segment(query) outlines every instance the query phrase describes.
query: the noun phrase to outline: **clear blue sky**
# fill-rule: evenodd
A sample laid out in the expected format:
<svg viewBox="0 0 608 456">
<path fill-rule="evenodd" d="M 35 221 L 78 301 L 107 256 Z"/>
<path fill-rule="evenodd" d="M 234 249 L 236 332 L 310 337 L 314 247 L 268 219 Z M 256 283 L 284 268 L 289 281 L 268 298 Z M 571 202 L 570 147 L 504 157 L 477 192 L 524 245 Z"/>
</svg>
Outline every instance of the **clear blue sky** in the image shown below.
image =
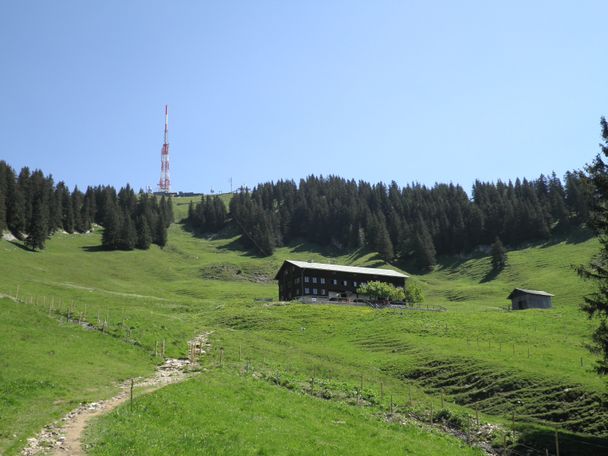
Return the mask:
<svg viewBox="0 0 608 456">
<path fill-rule="evenodd" d="M 235 186 L 316 174 L 333 174 L 376 182 L 456 182 L 469 189 L 475 178 L 490 180 L 537 176 L 555 170 L 560 176 L 568 169 L 580 168 L 598 152 L 600 115 L 608 115 L 608 1 L 320 1 L 38 1 L 3 1 L 0 16 L 0 131 L 3 145 L 0 157 L 17 169 L 25 165 L 42 170 L 71 185 L 108 184 L 119 186 L 127 182 L 136 188 L 155 185 L 159 178 L 164 104 L 169 104 L 172 179 L 174 191 L 228 190 L 231 176 Z"/>
</svg>

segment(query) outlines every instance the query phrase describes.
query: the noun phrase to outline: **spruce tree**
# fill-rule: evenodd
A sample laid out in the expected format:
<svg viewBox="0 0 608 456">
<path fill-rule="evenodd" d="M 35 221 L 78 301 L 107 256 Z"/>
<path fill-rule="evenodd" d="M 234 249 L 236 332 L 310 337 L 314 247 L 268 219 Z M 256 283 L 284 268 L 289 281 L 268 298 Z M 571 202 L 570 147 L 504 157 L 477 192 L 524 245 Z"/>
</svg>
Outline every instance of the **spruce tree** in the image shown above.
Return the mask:
<svg viewBox="0 0 608 456">
<path fill-rule="evenodd" d="M 139 215 L 136 220 L 137 243 L 136 246 L 139 249 L 148 250 L 152 242 L 152 236 L 150 228 L 147 219 L 144 215 Z"/>
<path fill-rule="evenodd" d="M 594 347 L 602 356 L 596 368 L 599 373 L 604 374 L 608 373 L 608 165 L 605 161 L 608 157 L 608 123 L 602 116 L 601 123 L 603 142 L 601 146 L 601 156 L 599 153 L 588 169 L 589 175 L 594 187 L 595 201 L 591 216 L 590 224 L 599 237 L 600 249 L 598 253 L 588 265 L 579 267 L 578 272 L 584 278 L 592 280 L 596 283 L 596 290 L 584 297 L 584 302 L 581 307 L 583 311 L 587 313 L 590 318 L 594 317 L 599 320 L 599 324 L 592 336 Z"/>
<path fill-rule="evenodd" d="M 167 228 L 163 213 L 161 211 L 157 219 L 156 224 L 154 232 L 154 243 L 162 248 L 166 245 L 167 241 Z"/>
<path fill-rule="evenodd" d="M 436 251 L 431 237 L 429 233 L 428 229 L 424 223 L 419 223 L 415 237 L 414 246 L 414 253 L 415 259 L 419 268 L 425 271 L 430 271 L 436 263 Z"/>
<path fill-rule="evenodd" d="M 120 219 L 119 212 L 115 205 L 111 202 L 104 208 L 105 218 L 103 225 L 104 229 L 102 236 L 102 246 L 107 249 L 112 250 L 118 248 L 120 237 Z"/>
<path fill-rule="evenodd" d="M 122 212 L 121 223 L 119 235 L 119 239 L 118 243 L 120 248 L 124 250 L 133 250 L 137 242 L 137 233 L 133 222 L 129 214 L 126 210 Z"/>
<path fill-rule="evenodd" d="M 24 219 L 23 224 L 23 228 L 24 230 L 28 228 L 31 222 L 32 212 L 32 192 L 30 182 L 30 171 L 28 167 L 23 167 L 21 170 L 17 179 L 17 187 L 19 190 L 22 199 L 23 211 L 23 215 Z"/>
<path fill-rule="evenodd" d="M 166 204 L 166 208 L 167 226 L 174 222 L 174 218 L 173 205 L 172 198 L 170 195 L 167 199 Z"/>
<path fill-rule="evenodd" d="M 83 213 L 82 209 L 83 203 L 83 199 L 84 195 L 75 187 L 71 195 L 72 212 L 73 216 L 73 222 L 74 230 L 81 233 L 85 232 L 88 229 L 83 219 Z"/>
<path fill-rule="evenodd" d="M 377 245 L 378 251 L 382 259 L 387 262 L 391 261 L 394 257 L 394 252 L 393 245 L 386 227 L 384 224 L 380 224 L 377 236 Z"/>
<path fill-rule="evenodd" d="M 13 175 L 13 179 L 7 179 L 8 197 L 9 199 L 7 207 L 7 221 L 8 227 L 12 234 L 19 239 L 23 239 L 23 235 L 26 229 L 25 203 L 23 194 L 17 185 Z"/>
<path fill-rule="evenodd" d="M 0 161 L 0 236 L 7 227 L 7 193 L 6 170 L 7 166 L 4 161 Z"/>
<path fill-rule="evenodd" d="M 195 224 L 195 219 L 194 221 L 195 216 L 195 212 L 194 205 L 193 201 L 190 201 L 188 208 L 188 214 L 186 220 L 186 224 L 192 228 L 193 228 Z"/>
<path fill-rule="evenodd" d="M 498 272 L 502 270 L 506 266 L 507 258 L 507 253 L 505 248 L 498 236 L 495 241 L 491 246 L 492 266 L 493 271 Z"/>
<path fill-rule="evenodd" d="M 28 235 L 24 243 L 33 250 L 44 249 L 48 230 L 48 223 L 47 216 L 45 213 L 44 202 L 42 198 L 34 198 L 32 208 L 32 215 L 28 229 Z"/>
</svg>

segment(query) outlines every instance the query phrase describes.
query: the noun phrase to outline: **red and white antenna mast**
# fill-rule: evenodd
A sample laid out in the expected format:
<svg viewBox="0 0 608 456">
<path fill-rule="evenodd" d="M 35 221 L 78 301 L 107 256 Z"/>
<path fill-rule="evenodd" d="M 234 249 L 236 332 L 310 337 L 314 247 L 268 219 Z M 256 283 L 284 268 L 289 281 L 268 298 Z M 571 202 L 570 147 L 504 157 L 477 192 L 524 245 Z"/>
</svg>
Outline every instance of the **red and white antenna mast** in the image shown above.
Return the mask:
<svg viewBox="0 0 608 456">
<path fill-rule="evenodd" d="M 169 154 L 168 131 L 168 107 L 169 106 L 165 105 L 165 117 L 164 138 L 164 142 L 161 151 L 161 172 L 159 184 L 159 192 L 164 193 L 170 193 L 170 169 Z"/>
</svg>

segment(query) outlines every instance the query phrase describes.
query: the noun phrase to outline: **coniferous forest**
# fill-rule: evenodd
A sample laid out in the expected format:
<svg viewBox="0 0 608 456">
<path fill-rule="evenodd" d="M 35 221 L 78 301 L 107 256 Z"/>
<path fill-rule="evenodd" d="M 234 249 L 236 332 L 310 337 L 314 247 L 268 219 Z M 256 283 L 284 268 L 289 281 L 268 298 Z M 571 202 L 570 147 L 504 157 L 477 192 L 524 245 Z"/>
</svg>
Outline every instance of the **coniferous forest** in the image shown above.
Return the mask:
<svg viewBox="0 0 608 456">
<path fill-rule="evenodd" d="M 199 231 L 215 232 L 226 223 L 232 223 L 240 230 L 243 240 L 263 255 L 271 255 L 275 247 L 301 240 L 342 249 L 365 247 L 377 251 L 387 262 L 396 258 L 414 258 L 421 269 L 429 269 L 436 263 L 436 255 L 466 253 L 480 245 L 490 245 L 497 240 L 512 245 L 528 241 L 548 240 L 553 233 L 565 232 L 588 221 L 592 200 L 592 185 L 583 171 L 567 172 L 562 182 L 554 173 L 549 177 L 541 175 L 538 179 L 491 183 L 478 181 L 473 185 L 471 198 L 461 186 L 452 184 L 437 184 L 432 187 L 414 184 L 401 188 L 394 182 L 387 186 L 381 183 L 373 185 L 362 181 L 357 182 L 333 176 L 325 177 L 311 176 L 298 182 L 282 181 L 258 185 L 252 191 L 244 190 L 234 195 L 227 214 L 219 197 L 205 198 L 199 203 L 190 207 L 187 223 Z"/>
<path fill-rule="evenodd" d="M 167 228 L 173 219 L 172 200 L 163 196 L 159 199 L 140 191 L 138 196 L 128 184 L 117 192 L 113 187 L 107 186 L 88 187 L 84 193 L 76 187 L 71 192 L 63 182 L 55 184 L 52 176 L 46 176 L 39 170 L 31 171 L 25 166 L 18 175 L 5 161 L 0 161 L 0 232 L 8 230 L 33 250 L 43 249 L 49 236 L 58 231 L 70 233 L 84 233 L 90 230 L 94 223 L 103 226 L 102 246 L 107 249 L 131 250 L 135 248 L 146 249 L 153 243 L 163 247 L 167 241 Z"/>
</svg>

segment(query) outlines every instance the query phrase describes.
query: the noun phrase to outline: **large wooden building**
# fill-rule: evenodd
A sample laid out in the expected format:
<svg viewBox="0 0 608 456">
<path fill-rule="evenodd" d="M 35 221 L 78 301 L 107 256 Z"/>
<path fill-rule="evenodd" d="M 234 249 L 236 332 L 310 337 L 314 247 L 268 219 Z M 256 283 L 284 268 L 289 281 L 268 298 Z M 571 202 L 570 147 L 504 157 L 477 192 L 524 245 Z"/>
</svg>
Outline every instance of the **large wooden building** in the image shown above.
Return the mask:
<svg viewBox="0 0 608 456">
<path fill-rule="evenodd" d="M 316 297 L 328 299 L 337 297 L 350 298 L 357 296 L 356 289 L 364 283 L 371 281 L 380 281 L 392 284 L 397 287 L 404 287 L 408 276 L 393 270 L 338 265 L 289 260 L 285 260 L 274 279 L 278 281 L 279 291 L 279 299 L 285 301 L 303 297 Z"/>
<path fill-rule="evenodd" d="M 552 299 L 553 295 L 544 291 L 522 289 L 520 288 L 515 288 L 506 299 L 511 299 L 512 305 L 512 310 L 522 310 L 532 308 L 537 308 L 544 309 L 552 307 Z"/>
</svg>

